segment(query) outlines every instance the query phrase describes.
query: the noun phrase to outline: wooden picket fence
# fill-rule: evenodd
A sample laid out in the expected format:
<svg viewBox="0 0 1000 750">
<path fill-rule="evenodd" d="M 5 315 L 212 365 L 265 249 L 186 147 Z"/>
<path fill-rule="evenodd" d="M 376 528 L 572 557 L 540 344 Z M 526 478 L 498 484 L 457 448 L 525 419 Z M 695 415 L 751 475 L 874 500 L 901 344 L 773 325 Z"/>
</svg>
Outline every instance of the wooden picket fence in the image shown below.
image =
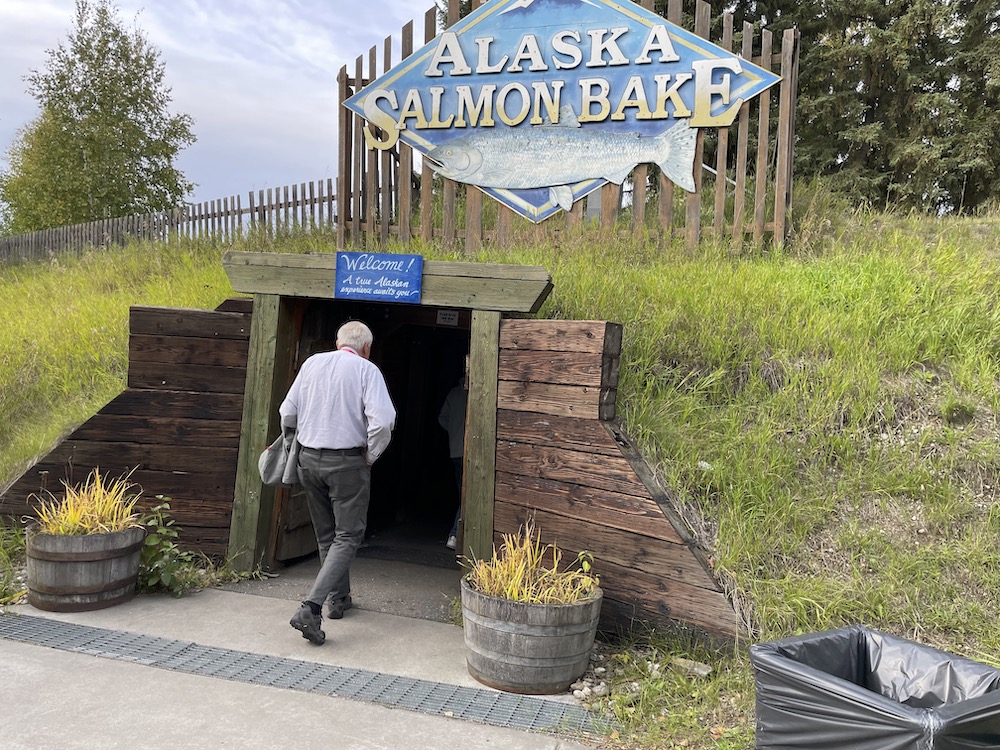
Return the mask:
<svg viewBox="0 0 1000 750">
<path fill-rule="evenodd" d="M 250 231 L 274 232 L 321 226 L 332 226 L 336 223 L 335 178 L 326 178 L 277 188 L 270 188 L 184 206 L 173 210 L 150 214 L 134 215 L 44 230 L 8 237 L 0 237 L 0 263 L 42 260 L 68 254 L 80 255 L 88 248 L 101 248 L 123 244 L 132 239 L 172 242 L 180 238 L 232 238 Z"/>
<path fill-rule="evenodd" d="M 528 223 L 475 188 L 435 177 L 426 165 L 415 173 L 413 150 L 402 142 L 390 151 L 365 150 L 362 118 L 339 106 L 338 177 L 261 190 L 185 206 L 165 212 L 97 221 L 0 239 L 0 262 L 39 260 L 125 242 L 130 238 L 169 242 L 181 237 L 215 237 L 226 239 L 248 231 L 266 231 L 336 225 L 338 246 L 372 244 L 385 245 L 390 238 L 436 240 L 474 252 L 485 242 L 507 247 Z M 791 214 L 796 85 L 799 54 L 799 31 L 786 30 L 776 53 L 772 32 L 744 24 L 738 54 L 768 70 L 778 70 L 782 78 L 780 85 L 745 103 L 731 128 L 699 130 L 696 159 L 704 168 L 695 171 L 696 192 L 689 195 L 661 176 L 657 185 L 650 184 L 648 166 L 639 164 L 623 187 L 611 183 L 578 202 L 561 220 L 558 215 L 533 231 L 576 226 L 595 219 L 601 227 L 658 233 L 661 238 L 683 237 L 692 248 L 705 236 L 726 237 L 737 250 L 748 240 L 785 242 Z M 351 73 L 345 65 L 338 74 L 340 103 L 415 51 L 414 21 L 401 28 L 399 56 L 391 38 L 356 59 Z M 737 36 L 732 13 L 723 14 L 721 39 L 710 39 L 711 6 L 703 0 L 667 0 L 667 20 L 682 26 L 685 5 L 693 5 L 694 33 L 732 51 Z M 423 44 L 432 41 L 440 33 L 436 6 L 423 16 Z M 448 0 L 447 26 L 460 20 L 460 0 Z M 640 5 L 652 10 L 654 0 L 640 0 Z M 485 0 L 471 0 L 473 10 Z"/>
<path fill-rule="evenodd" d="M 777 92 L 768 91 L 744 105 L 731 128 L 700 129 L 697 143 L 695 183 L 697 192 L 689 195 L 661 176 L 654 199 L 647 165 L 639 165 L 626 182 L 631 191 L 610 183 L 576 204 L 564 219 L 566 226 L 576 226 L 589 217 L 597 217 L 602 227 L 621 227 L 626 208 L 631 216 L 625 230 L 657 231 L 661 237 L 684 236 L 687 246 L 695 246 L 704 235 L 728 236 L 737 250 L 747 239 L 785 242 L 792 203 L 792 165 L 799 36 L 796 28 L 783 33 L 780 51 L 774 52 L 773 32 L 744 24 L 738 55 L 782 76 Z M 516 214 L 473 188 L 434 176 L 427 165 L 414 180 L 412 148 L 401 142 L 388 151 L 366 150 L 362 129 L 365 120 L 340 106 L 337 204 L 343 207 L 343 221 L 338 224 L 338 245 L 373 243 L 384 245 L 391 237 L 436 239 L 474 251 L 486 240 L 505 247 L 512 239 Z M 401 29 L 398 56 L 391 37 L 356 60 L 352 71 L 345 65 L 338 76 L 341 103 L 414 52 L 416 41 L 413 20 Z M 721 39 L 710 39 L 711 6 L 702 0 L 668 0 L 666 19 L 679 26 L 683 25 L 685 3 L 693 5 L 694 33 L 732 51 L 736 37 L 732 13 L 723 14 Z M 423 43 L 431 42 L 440 31 L 437 8 L 430 8 L 423 17 Z M 447 27 L 461 19 L 461 0 L 448 0 Z M 652 11 L 655 0 L 638 0 L 643 7 Z M 565 226 L 553 216 L 545 226 Z M 486 0 L 471 0 L 472 11 Z"/>
</svg>

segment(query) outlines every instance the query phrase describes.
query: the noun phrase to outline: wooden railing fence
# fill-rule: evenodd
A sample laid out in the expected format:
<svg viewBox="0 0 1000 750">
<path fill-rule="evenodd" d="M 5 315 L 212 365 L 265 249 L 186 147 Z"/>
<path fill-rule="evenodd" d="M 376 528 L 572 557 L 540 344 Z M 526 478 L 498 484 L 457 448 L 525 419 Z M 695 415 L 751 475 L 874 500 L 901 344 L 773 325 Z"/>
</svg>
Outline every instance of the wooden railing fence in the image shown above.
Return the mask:
<svg viewBox="0 0 1000 750">
<path fill-rule="evenodd" d="M 88 248 L 101 248 L 125 243 L 130 239 L 171 242 L 181 238 L 215 237 L 224 239 L 231 238 L 249 231 L 276 231 L 323 226 L 331 227 L 336 223 L 335 178 L 326 178 L 277 188 L 262 189 L 245 194 L 190 204 L 165 212 L 128 216 L 38 231 L 30 233 L 0 238 L 0 263 L 42 260 L 66 254 L 81 254 Z"/>
<path fill-rule="evenodd" d="M 338 177 L 254 191 L 219 199 L 189 205 L 161 213 L 130 216 L 0 238 L 0 263 L 43 259 L 121 243 L 133 238 L 170 242 L 181 237 L 232 237 L 250 230 L 276 231 L 301 227 L 336 226 L 338 246 L 387 243 L 391 236 L 405 242 L 416 236 L 426 241 L 437 239 L 472 252 L 488 241 L 502 247 L 512 242 L 516 225 L 528 223 L 477 189 L 435 177 L 426 165 L 415 171 L 413 150 L 403 142 L 389 152 L 366 151 L 361 118 L 340 106 Z M 795 98 L 799 49 L 798 30 L 785 31 L 777 53 L 771 31 L 744 24 L 738 55 L 783 76 L 780 86 L 744 104 L 732 127 L 699 132 L 696 159 L 704 168 L 695 171 L 696 193 L 686 194 L 661 175 L 654 185 L 648 166 L 639 165 L 622 187 L 610 184 L 575 204 L 572 211 L 549 220 L 545 226 L 572 227 L 594 218 L 603 226 L 658 233 L 661 238 L 683 237 L 688 246 L 695 246 L 703 236 L 727 237 L 737 251 L 747 240 L 786 240 L 791 212 Z M 417 41 L 412 20 L 402 28 L 399 57 L 395 57 L 392 37 L 385 38 L 380 59 L 377 46 L 356 59 L 352 72 L 344 65 L 338 76 L 340 102 L 414 52 Z M 694 33 L 709 39 L 712 7 L 703 0 L 693 0 Z M 710 40 L 727 50 L 733 50 L 737 36 L 732 13 L 723 14 L 721 39 Z M 437 7 L 423 14 L 423 44 L 432 41 L 439 32 Z M 667 0 L 667 19 L 681 26 L 686 0 Z M 448 0 L 448 26 L 460 20 L 460 0 Z M 639 0 L 642 6 L 652 10 L 654 0 Z M 471 0 L 473 10 L 485 0 Z"/>
<path fill-rule="evenodd" d="M 705 165 L 694 173 L 697 191 L 689 195 L 661 176 L 654 186 L 648 166 L 638 165 L 623 188 L 611 183 L 577 203 L 563 220 L 567 226 L 579 225 L 587 217 L 598 217 L 602 227 L 616 227 L 627 211 L 631 217 L 625 228 L 658 232 L 661 237 L 683 236 L 688 246 L 695 246 L 703 235 L 728 236 L 737 249 L 749 238 L 757 242 L 768 237 L 782 243 L 787 235 L 792 199 L 792 163 L 799 34 L 795 28 L 784 32 L 779 52 L 774 52 L 773 32 L 744 23 L 738 55 L 770 70 L 778 70 L 782 78 L 777 91 L 771 90 L 744 104 L 735 123 L 730 128 L 699 130 L 696 162 Z M 474 188 L 434 177 L 427 165 L 415 176 L 413 150 L 401 141 L 392 151 L 366 151 L 362 129 L 365 120 L 340 106 L 337 204 L 343 207 L 343 220 L 338 226 L 338 244 L 386 243 L 391 236 L 406 241 L 413 235 L 428 241 L 435 237 L 473 252 L 486 240 L 504 247 L 511 239 L 516 214 Z M 391 37 L 356 60 L 352 71 L 345 65 L 338 75 L 341 103 L 440 33 L 436 7 L 424 14 L 422 41 L 418 46 L 413 20 L 403 27 L 398 57 Z M 701 0 L 668 0 L 666 18 L 682 26 L 685 4 L 693 5 L 694 34 L 710 39 L 711 5 Z M 737 37 L 732 13 L 723 14 L 721 39 L 709 40 L 732 51 Z M 460 0 L 448 0 L 447 26 L 461 20 Z M 543 226 L 565 226 L 556 215 Z M 655 0 L 638 0 L 643 7 L 652 11 Z M 472 11 L 486 0 L 471 0 Z"/>
</svg>

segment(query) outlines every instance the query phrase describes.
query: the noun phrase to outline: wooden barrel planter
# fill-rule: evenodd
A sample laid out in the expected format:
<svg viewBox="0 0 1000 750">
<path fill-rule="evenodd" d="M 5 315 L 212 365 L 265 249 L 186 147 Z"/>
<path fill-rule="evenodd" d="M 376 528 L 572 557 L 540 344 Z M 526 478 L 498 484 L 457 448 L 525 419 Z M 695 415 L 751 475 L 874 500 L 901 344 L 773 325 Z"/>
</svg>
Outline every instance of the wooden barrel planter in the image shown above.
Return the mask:
<svg viewBox="0 0 1000 750">
<path fill-rule="evenodd" d="M 135 595 L 141 551 L 146 529 L 136 527 L 108 533 L 83 535 L 54 535 L 29 531 L 26 542 L 28 601 L 34 607 L 48 611 L 71 612 L 101 609 L 127 601 Z"/>
<path fill-rule="evenodd" d="M 479 593 L 463 578 L 461 584 L 463 619 L 468 671 L 478 681 L 488 686 L 510 692 L 525 694 L 551 694 L 566 691 L 587 669 L 596 634 L 603 596 L 599 588 L 594 598 L 572 604 L 537 604 L 516 602 Z"/>
</svg>

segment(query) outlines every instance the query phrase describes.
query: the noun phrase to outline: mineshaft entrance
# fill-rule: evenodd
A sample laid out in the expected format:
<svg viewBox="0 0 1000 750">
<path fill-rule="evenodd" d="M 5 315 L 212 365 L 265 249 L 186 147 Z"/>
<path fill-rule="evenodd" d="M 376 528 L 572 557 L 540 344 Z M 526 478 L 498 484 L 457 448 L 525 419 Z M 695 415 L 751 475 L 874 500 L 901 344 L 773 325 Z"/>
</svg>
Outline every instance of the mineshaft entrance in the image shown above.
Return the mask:
<svg viewBox="0 0 1000 750">
<path fill-rule="evenodd" d="M 334 299 L 336 254 L 293 255 L 229 252 L 222 261 L 234 291 L 254 294 L 253 310 L 229 552 L 236 569 L 251 569 L 256 562 L 275 560 L 276 544 L 273 528 L 276 506 L 275 489 L 262 484 L 255 464 L 260 450 L 278 432 L 278 407 L 297 365 L 308 305 L 339 305 L 329 314 L 334 320 L 343 312 L 366 320 L 375 333 L 377 350 L 384 339 L 387 379 L 420 361 L 421 354 L 388 345 L 411 340 L 445 309 L 468 319 L 469 397 L 465 476 L 464 555 L 488 556 L 493 544 L 497 382 L 500 319 L 503 313 L 536 313 L 552 289 L 551 276 L 541 267 L 426 261 L 423 268 L 422 301 L 419 306 L 390 303 L 351 303 L 352 308 Z M 424 422 L 430 407 L 417 405 L 412 416 L 418 427 Z M 330 340 L 323 323 L 314 341 Z M 397 429 L 412 429 L 400 423 Z"/>
<path fill-rule="evenodd" d="M 445 431 L 438 425 L 437 416 L 449 390 L 463 378 L 470 343 L 471 311 L 420 306 L 299 298 L 293 302 L 292 366 L 288 386 L 305 360 L 313 354 L 334 349 L 337 329 L 348 320 L 361 320 L 371 327 L 374 337 L 372 360 L 383 372 L 398 413 L 396 430 L 389 448 L 373 468 L 372 492 L 368 518 L 368 534 L 383 540 L 404 526 L 409 540 L 431 537 L 443 546 L 460 500 Z M 273 532 L 269 547 L 273 560 L 283 562 L 312 553 L 317 548 L 302 489 L 296 486 L 275 488 Z"/>
<path fill-rule="evenodd" d="M 530 514 L 546 543 L 556 543 L 571 557 L 578 551 L 592 552 L 605 594 L 601 627 L 628 630 L 636 619 L 656 623 L 681 622 L 727 638 L 739 637 L 742 627 L 705 554 L 675 512 L 671 498 L 615 416 L 623 328 L 608 321 L 538 320 L 517 313 L 534 312 L 552 286 L 544 269 L 457 263 L 425 263 L 423 305 L 349 303 L 333 298 L 335 254 L 317 255 L 231 254 L 224 260 L 234 289 L 254 294 L 252 301 L 233 298 L 214 311 L 135 307 L 130 318 L 129 386 L 0 495 L 0 513 L 20 519 L 32 512 L 30 497 L 75 469 L 135 466 L 147 493 L 172 497 L 185 546 L 219 557 L 227 555 L 245 569 L 276 556 L 274 488 L 262 488 L 256 466 L 259 451 L 277 431 L 277 410 L 297 365 L 309 351 L 328 343 L 345 317 L 364 317 L 377 328 L 376 353 L 384 370 L 404 388 L 397 400 L 415 405 L 398 426 L 397 446 L 404 448 L 426 437 L 427 424 L 439 404 L 427 403 L 452 358 L 468 350 L 470 362 L 463 553 L 489 556 L 495 535 L 515 532 Z M 383 483 L 417 487 L 426 457 L 416 454 Z M 407 498 L 388 497 L 376 511 L 394 519 L 401 513 L 429 514 L 433 510 Z M 459 326 L 446 327 L 437 315 L 459 316 Z"/>
</svg>

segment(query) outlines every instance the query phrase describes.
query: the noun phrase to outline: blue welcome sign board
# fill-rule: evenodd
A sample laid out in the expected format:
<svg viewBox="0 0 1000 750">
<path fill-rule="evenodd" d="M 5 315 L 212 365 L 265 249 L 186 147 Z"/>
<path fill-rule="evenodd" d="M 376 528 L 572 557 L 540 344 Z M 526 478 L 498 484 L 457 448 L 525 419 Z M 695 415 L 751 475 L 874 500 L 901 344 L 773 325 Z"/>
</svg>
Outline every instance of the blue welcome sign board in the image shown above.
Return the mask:
<svg viewBox="0 0 1000 750">
<path fill-rule="evenodd" d="M 411 255 L 356 252 L 337 252 L 334 298 L 419 304 L 421 300 L 423 258 L 419 255 Z"/>
<path fill-rule="evenodd" d="M 730 126 L 744 103 L 778 82 L 781 78 L 627 0 L 491 0 L 348 99 L 344 105 L 380 129 L 379 137 L 366 125 L 363 132 L 369 149 L 390 149 L 401 140 L 419 152 L 433 169 L 445 177 L 477 187 L 532 221 L 541 221 L 608 182 L 621 184 L 638 163 L 657 163 L 669 180 L 693 192 L 697 128 Z"/>
</svg>

